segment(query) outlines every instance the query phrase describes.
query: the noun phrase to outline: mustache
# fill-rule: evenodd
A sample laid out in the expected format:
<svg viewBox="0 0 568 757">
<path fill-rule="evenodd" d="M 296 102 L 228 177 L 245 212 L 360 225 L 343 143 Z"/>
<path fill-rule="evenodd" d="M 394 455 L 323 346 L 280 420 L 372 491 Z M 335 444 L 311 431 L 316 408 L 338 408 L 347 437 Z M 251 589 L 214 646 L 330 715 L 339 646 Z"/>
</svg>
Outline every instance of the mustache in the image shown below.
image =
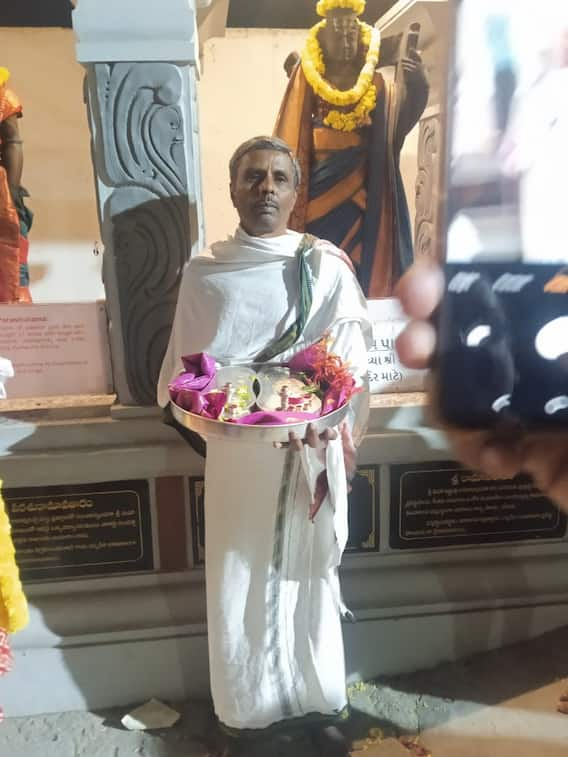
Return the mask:
<svg viewBox="0 0 568 757">
<path fill-rule="evenodd" d="M 257 208 L 271 207 L 277 209 L 280 207 L 277 201 L 271 198 L 265 198 L 254 203 L 254 207 Z"/>
</svg>

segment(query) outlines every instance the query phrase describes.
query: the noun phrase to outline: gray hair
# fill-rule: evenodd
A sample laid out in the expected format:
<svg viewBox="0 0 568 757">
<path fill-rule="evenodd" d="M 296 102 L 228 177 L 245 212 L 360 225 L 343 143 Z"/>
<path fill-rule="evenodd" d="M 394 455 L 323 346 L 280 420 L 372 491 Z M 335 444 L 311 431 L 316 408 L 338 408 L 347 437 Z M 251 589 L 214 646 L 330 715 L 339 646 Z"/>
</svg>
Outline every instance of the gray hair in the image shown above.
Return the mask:
<svg viewBox="0 0 568 757">
<path fill-rule="evenodd" d="M 238 169 L 240 162 L 245 155 L 251 152 L 261 150 L 270 150 L 286 154 L 289 157 L 293 167 L 294 175 L 295 188 L 298 187 L 301 181 L 301 169 L 298 161 L 292 150 L 285 141 L 277 137 L 259 136 L 251 139 L 245 142 L 238 147 L 230 160 L 229 167 L 231 183 L 233 184 L 237 177 Z"/>
</svg>

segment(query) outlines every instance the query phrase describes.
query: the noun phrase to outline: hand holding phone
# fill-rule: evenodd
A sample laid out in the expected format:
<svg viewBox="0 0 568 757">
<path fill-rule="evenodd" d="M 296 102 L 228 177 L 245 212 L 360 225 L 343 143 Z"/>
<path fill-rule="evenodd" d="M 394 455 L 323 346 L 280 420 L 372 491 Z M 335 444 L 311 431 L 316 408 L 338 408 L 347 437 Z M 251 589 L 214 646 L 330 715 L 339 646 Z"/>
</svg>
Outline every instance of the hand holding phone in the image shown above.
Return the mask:
<svg viewBox="0 0 568 757">
<path fill-rule="evenodd" d="M 528 4 L 512 0 L 454 0 L 455 43 L 449 67 L 446 134 L 445 222 L 441 231 L 446 285 L 438 314 L 437 365 L 440 415 L 448 424 L 475 429 L 494 429 L 515 425 L 528 429 L 568 428 L 568 238 L 566 234 L 564 182 L 568 167 L 568 4 L 542 0 L 538 25 Z"/>
<path fill-rule="evenodd" d="M 446 432 L 458 459 L 467 467 L 500 477 L 511 477 L 520 473 L 527 473 L 533 476 L 536 485 L 560 507 L 568 512 L 568 431 L 533 432 L 504 436 L 496 429 L 473 430 L 445 427 Z M 411 368 L 426 368 L 432 364 L 437 346 L 437 335 L 432 319 L 442 300 L 445 285 L 442 268 L 423 260 L 415 264 L 399 282 L 396 292 L 403 307 L 412 320 L 396 342 L 401 361 Z M 436 416 L 440 387 L 434 374 L 432 378 L 431 412 Z M 438 415 L 433 421 L 443 424 Z"/>
</svg>

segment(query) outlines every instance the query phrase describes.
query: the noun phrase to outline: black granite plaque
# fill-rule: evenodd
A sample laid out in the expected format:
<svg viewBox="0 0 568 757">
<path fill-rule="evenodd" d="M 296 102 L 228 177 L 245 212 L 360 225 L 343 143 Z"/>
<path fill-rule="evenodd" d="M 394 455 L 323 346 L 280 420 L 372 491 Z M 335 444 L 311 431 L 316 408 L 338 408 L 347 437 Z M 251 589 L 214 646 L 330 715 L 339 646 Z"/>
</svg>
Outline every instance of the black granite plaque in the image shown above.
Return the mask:
<svg viewBox="0 0 568 757">
<path fill-rule="evenodd" d="M 363 553 L 379 551 L 379 466 L 359 466 L 352 482 L 352 487 L 348 501 L 348 515 L 349 533 L 346 552 L 351 553 Z"/>
<path fill-rule="evenodd" d="M 191 477 L 189 481 L 190 504 L 191 514 L 191 528 L 192 538 L 193 560 L 194 565 L 200 565 L 204 563 L 205 557 L 205 523 L 204 500 L 204 477 Z"/>
<path fill-rule="evenodd" d="M 354 553 L 363 553 L 379 551 L 379 466 L 361 466 L 352 482 L 352 490 L 349 496 L 348 504 L 349 536 L 345 552 Z M 204 496 L 204 477 L 192 477 L 189 481 L 192 533 L 193 565 L 200 565 L 204 563 L 205 555 L 205 519 Z"/>
<path fill-rule="evenodd" d="M 11 524 L 17 559 L 23 580 L 57 579 L 153 570 L 152 532 L 148 481 L 143 480 L 90 484 L 4 489 L 4 497 Z"/>
<path fill-rule="evenodd" d="M 441 547 L 533 540 L 560 539 L 566 535 L 566 517 L 533 484 L 528 476 L 519 476 L 514 479 L 495 479 L 463 469 L 456 462 L 435 462 L 421 464 L 391 465 L 391 501 L 390 546 L 395 549 L 416 550 Z"/>
</svg>

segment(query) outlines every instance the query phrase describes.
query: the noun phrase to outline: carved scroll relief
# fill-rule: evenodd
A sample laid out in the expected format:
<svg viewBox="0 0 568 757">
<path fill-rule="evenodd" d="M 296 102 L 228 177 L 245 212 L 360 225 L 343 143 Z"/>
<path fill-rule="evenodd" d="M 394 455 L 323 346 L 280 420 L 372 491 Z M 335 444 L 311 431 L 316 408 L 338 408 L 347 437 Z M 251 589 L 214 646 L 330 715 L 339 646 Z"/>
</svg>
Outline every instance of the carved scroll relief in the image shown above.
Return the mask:
<svg viewBox="0 0 568 757">
<path fill-rule="evenodd" d="M 87 89 L 101 226 L 105 246 L 104 273 L 113 357 L 113 370 L 120 401 L 129 404 L 154 404 L 157 381 L 173 318 L 182 269 L 190 255 L 194 230 L 190 226 L 191 205 L 198 201 L 188 182 L 188 170 L 194 158 L 187 137 L 191 132 L 191 110 L 187 105 L 188 67 L 182 68 L 170 63 L 91 64 L 88 68 Z"/>
<path fill-rule="evenodd" d="M 418 161 L 418 172 L 416 186 L 415 253 L 417 257 L 422 256 L 434 257 L 436 253 L 436 240 L 438 217 L 438 191 L 440 172 L 440 117 L 439 110 L 431 108 L 427 112 L 426 117 L 421 120 L 420 125 Z"/>
</svg>

